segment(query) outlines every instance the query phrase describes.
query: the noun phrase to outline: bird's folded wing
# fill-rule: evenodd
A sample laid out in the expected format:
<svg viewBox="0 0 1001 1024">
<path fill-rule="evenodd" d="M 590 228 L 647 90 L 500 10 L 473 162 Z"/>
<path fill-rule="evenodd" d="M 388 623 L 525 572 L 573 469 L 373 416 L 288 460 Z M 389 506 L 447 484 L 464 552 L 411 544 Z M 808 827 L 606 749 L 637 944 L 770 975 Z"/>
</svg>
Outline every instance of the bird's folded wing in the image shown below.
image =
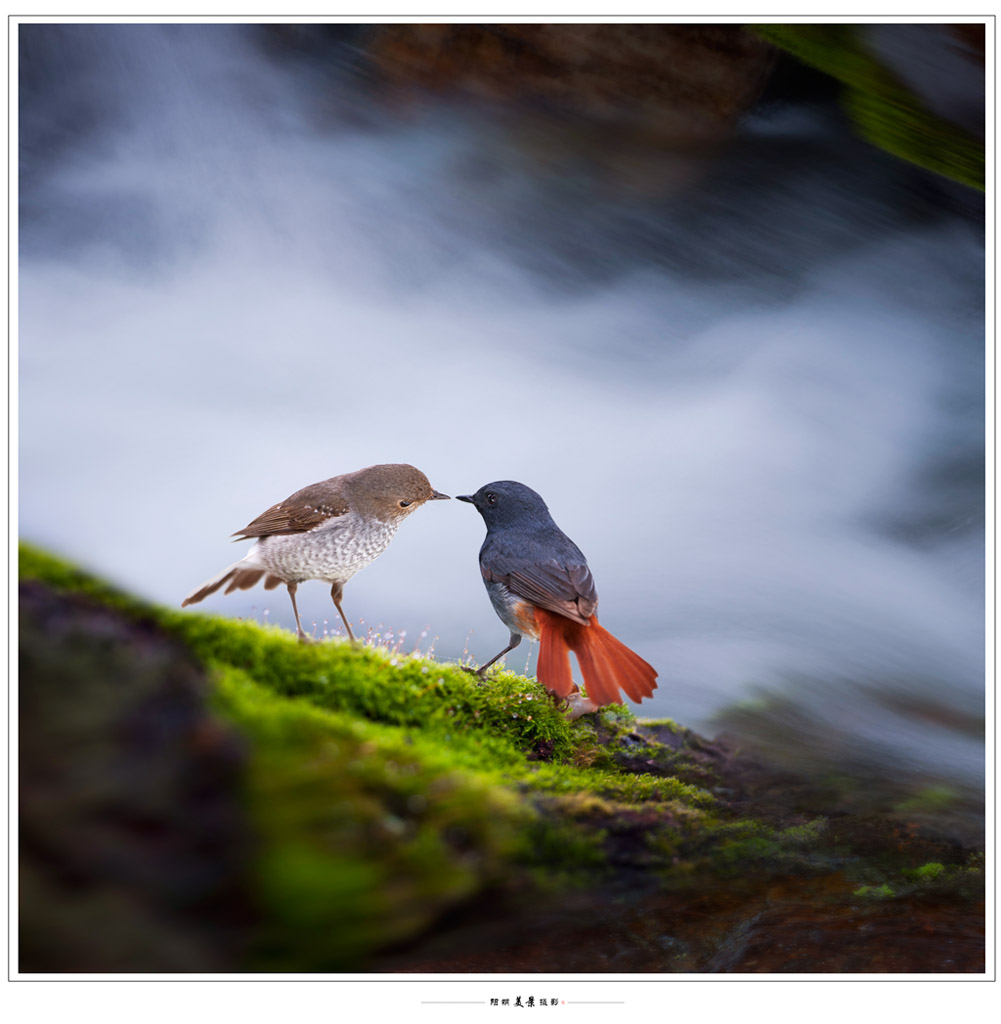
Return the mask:
<svg viewBox="0 0 1001 1024">
<path fill-rule="evenodd" d="M 308 531 L 332 518 L 345 515 L 349 510 L 348 502 L 338 497 L 332 497 L 323 485 L 312 485 L 297 492 L 283 501 L 272 506 L 245 527 L 232 535 L 238 538 L 261 537 L 279 534 L 291 534 Z"/>
<path fill-rule="evenodd" d="M 593 579 L 586 562 L 566 564 L 556 559 L 540 562 L 527 562 L 493 558 L 481 561 L 481 571 L 486 581 L 504 583 L 511 592 L 541 607 L 583 623 L 594 613 L 597 606 L 597 594 Z"/>
</svg>

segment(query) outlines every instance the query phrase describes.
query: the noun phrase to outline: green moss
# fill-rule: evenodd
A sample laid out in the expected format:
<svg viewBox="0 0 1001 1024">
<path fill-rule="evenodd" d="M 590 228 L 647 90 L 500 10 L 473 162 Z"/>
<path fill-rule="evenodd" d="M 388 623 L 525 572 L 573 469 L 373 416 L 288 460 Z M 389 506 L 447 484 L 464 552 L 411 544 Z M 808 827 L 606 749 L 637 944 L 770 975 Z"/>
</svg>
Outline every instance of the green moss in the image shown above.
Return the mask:
<svg viewBox="0 0 1001 1024">
<path fill-rule="evenodd" d="M 392 655 L 380 649 L 359 649 L 345 641 L 329 641 L 321 645 L 302 645 L 286 634 L 247 623 L 237 630 L 222 622 L 219 638 L 207 639 L 204 623 L 193 623 L 193 616 L 169 616 L 166 621 L 208 664 L 241 667 L 263 686 L 283 695 L 303 697 L 317 706 L 349 712 L 369 720 L 436 733 L 440 741 L 468 751 L 471 743 L 488 747 L 491 758 L 511 764 L 522 759 L 520 752 L 543 746 L 557 759 L 567 759 L 574 750 L 570 727 L 539 685 L 506 673 L 497 676 L 484 685 L 456 667 L 439 664 L 423 658 Z"/>
<path fill-rule="evenodd" d="M 927 169 L 980 190 L 984 188 L 984 144 L 960 129 L 938 117 L 865 47 L 858 26 L 842 24 L 754 25 L 759 35 L 808 64 L 844 83 L 846 88 L 845 105 L 862 135 L 877 146 Z"/>
<path fill-rule="evenodd" d="M 707 818 L 700 826 L 697 841 L 691 844 L 691 851 L 700 873 L 745 878 L 772 876 L 779 872 L 785 876 L 809 874 L 825 874 L 838 869 L 843 862 L 844 856 L 826 842 L 826 819 L 820 818 L 806 823 L 780 828 L 748 817 L 736 820 Z"/>
<path fill-rule="evenodd" d="M 263 845 L 258 879 L 270 924 L 254 955 L 261 968 L 350 969 L 374 949 L 423 931 L 450 906 L 498 884 L 508 864 L 522 865 L 538 885 L 577 884 L 607 872 L 608 829 L 644 801 L 656 801 L 656 814 L 668 821 L 683 815 L 702 817 L 696 806 L 713 802 L 708 795 L 672 780 L 620 777 L 608 772 L 586 773 L 569 765 L 518 763 L 500 741 L 472 746 L 462 736 L 446 747 L 424 730 L 406 730 L 318 706 L 300 697 L 279 695 L 252 680 L 244 670 L 229 668 L 217 674 L 216 708 L 252 739 L 253 753 L 248 798 Z"/>
<path fill-rule="evenodd" d="M 886 883 L 877 886 L 869 885 L 862 886 L 852 892 L 854 896 L 874 900 L 888 899 L 894 896 L 894 890 Z"/>
<path fill-rule="evenodd" d="M 900 887 L 906 887 L 908 891 L 922 894 L 926 896 L 935 896 L 953 899 L 982 899 L 982 886 L 984 874 L 982 854 L 975 854 L 962 863 L 948 864 L 937 861 L 930 861 L 912 869 L 904 869 L 900 874 Z"/>
<path fill-rule="evenodd" d="M 936 814 L 952 808 L 959 801 L 959 794 L 949 786 L 936 785 L 927 787 L 896 804 L 894 810 L 901 814 Z"/>
<path fill-rule="evenodd" d="M 663 728 L 674 734 L 680 734 L 684 732 L 684 728 L 672 719 L 668 718 L 650 719 L 647 718 L 637 719 L 638 724 L 648 728 Z"/>
<path fill-rule="evenodd" d="M 607 724 L 615 722 L 622 726 L 630 728 L 635 724 L 636 718 L 634 714 L 629 708 L 624 705 L 611 705 L 601 710 L 601 717 Z"/>
<path fill-rule="evenodd" d="M 944 865 L 938 862 L 929 862 L 909 872 L 912 876 L 920 880 L 933 880 L 945 873 L 946 869 Z"/>
<path fill-rule="evenodd" d="M 951 864 L 938 861 L 928 861 L 916 867 L 885 872 L 883 878 L 872 878 L 873 873 L 869 873 L 870 882 L 855 890 L 853 895 L 876 899 L 893 897 L 899 899 L 911 898 L 921 900 L 925 905 L 962 902 L 973 904 L 983 900 L 984 866 L 982 853 L 973 853 L 964 862 Z M 862 872 L 866 874 L 866 868 L 862 866 Z"/>
<path fill-rule="evenodd" d="M 827 825 L 827 818 L 817 818 L 807 823 L 788 827 L 782 830 L 779 834 L 785 841 L 796 844 L 809 844 L 819 840 Z"/>
<path fill-rule="evenodd" d="M 518 861 L 534 870 L 533 879 L 545 888 L 586 885 L 593 881 L 595 875 L 607 873 L 608 863 L 604 847 L 607 831 L 570 824 L 558 814 L 551 816 L 538 813 L 527 827 L 526 835 L 527 845 Z"/>
<path fill-rule="evenodd" d="M 782 846 L 774 830 L 758 822 L 752 821 L 741 821 L 733 823 L 723 823 L 715 827 L 715 837 L 717 842 L 713 851 L 713 861 L 717 867 L 731 873 L 731 869 L 738 867 L 743 874 L 750 865 L 773 863 L 782 855 Z"/>
<path fill-rule="evenodd" d="M 252 954 L 262 969 L 349 969 L 378 947 L 414 935 L 450 906 L 489 885 L 509 858 L 523 856 L 533 811 L 479 773 L 456 771 L 454 759 L 420 737 L 408 738 L 396 730 L 269 692 L 233 668 L 217 676 L 216 704 L 250 739 L 252 750 L 247 797 L 261 843 L 257 880 L 268 923 Z"/>
</svg>

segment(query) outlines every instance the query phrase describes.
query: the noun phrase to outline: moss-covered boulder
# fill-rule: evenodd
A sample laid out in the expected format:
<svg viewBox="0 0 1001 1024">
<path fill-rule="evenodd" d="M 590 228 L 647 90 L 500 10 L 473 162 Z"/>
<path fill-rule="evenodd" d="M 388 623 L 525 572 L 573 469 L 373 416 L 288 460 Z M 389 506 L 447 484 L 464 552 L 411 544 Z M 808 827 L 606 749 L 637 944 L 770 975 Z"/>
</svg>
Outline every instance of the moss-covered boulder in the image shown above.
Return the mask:
<svg viewBox="0 0 1001 1024">
<path fill-rule="evenodd" d="M 570 723 L 536 681 L 499 670 L 482 683 L 461 668 L 389 648 L 335 641 L 306 646 L 275 627 L 153 607 L 29 546 L 20 550 L 20 914 L 22 971 L 717 971 L 982 971 L 982 867 L 976 851 L 889 818 L 832 814 L 803 784 L 722 740 L 710 742 L 669 721 L 644 722 L 615 707 Z M 923 931 L 907 943 L 888 941 L 920 913 Z"/>
</svg>

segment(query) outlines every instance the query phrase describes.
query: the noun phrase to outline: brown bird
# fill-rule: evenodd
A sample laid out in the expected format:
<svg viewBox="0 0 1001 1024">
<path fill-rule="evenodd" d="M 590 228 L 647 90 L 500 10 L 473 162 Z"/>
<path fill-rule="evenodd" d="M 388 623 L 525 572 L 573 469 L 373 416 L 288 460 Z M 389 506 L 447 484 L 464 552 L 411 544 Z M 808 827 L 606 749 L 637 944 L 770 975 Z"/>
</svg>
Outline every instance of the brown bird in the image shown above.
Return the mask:
<svg viewBox="0 0 1001 1024">
<path fill-rule="evenodd" d="M 199 602 L 227 583 L 225 594 L 254 587 L 263 577 L 265 590 L 285 583 L 291 599 L 300 641 L 311 640 L 302 629 L 295 597 L 298 584 L 315 578 L 331 584 L 331 596 L 351 640 L 355 639 L 341 605 L 344 584 L 385 550 L 404 519 L 427 501 L 449 498 L 432 488 L 426 476 L 414 467 L 404 464 L 376 465 L 307 486 L 266 510 L 247 526 L 232 535 L 237 539 L 259 538 L 245 557 L 210 579 L 184 599 L 182 607 Z"/>
</svg>

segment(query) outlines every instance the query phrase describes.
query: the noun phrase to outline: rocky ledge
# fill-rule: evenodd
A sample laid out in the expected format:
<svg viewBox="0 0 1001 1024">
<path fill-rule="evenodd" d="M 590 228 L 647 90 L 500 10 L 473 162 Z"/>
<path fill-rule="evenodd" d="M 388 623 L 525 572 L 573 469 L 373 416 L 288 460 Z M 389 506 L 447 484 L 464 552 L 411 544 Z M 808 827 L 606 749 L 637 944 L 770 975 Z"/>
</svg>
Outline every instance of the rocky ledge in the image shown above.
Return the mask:
<svg viewBox="0 0 1001 1024">
<path fill-rule="evenodd" d="M 500 670 L 483 685 L 458 667 L 390 648 L 333 640 L 307 647 L 276 627 L 152 607 L 36 549 L 23 545 L 20 554 L 20 917 L 21 972 L 295 971 L 300 972 L 742 972 L 982 972 L 984 968 L 983 852 L 976 844 L 901 814 L 852 813 L 833 792 L 722 737 L 709 741 L 671 721 L 643 721 L 616 707 L 568 723 L 536 681 Z"/>
</svg>

